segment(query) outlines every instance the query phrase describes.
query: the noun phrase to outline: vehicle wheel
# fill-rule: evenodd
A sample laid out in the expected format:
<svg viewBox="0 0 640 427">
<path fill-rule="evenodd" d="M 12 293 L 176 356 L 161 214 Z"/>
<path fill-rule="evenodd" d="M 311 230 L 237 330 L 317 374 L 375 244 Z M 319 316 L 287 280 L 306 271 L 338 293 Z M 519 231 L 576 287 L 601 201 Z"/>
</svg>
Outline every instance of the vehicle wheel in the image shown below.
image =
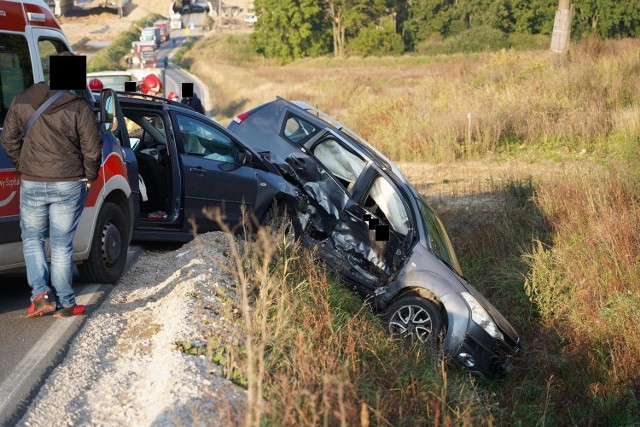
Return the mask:
<svg viewBox="0 0 640 427">
<path fill-rule="evenodd" d="M 262 224 L 269 227 L 277 231 L 282 230 L 284 231 L 284 241 L 286 245 L 294 244 L 302 235 L 302 231 L 298 222 L 292 216 L 292 212 L 281 202 L 271 206 Z"/>
<path fill-rule="evenodd" d="M 127 223 L 125 215 L 118 205 L 111 202 L 105 202 L 99 213 L 91 245 L 89 258 L 77 267 L 84 281 L 115 284 L 123 273 L 126 261 L 129 240 Z"/>
<path fill-rule="evenodd" d="M 443 328 L 442 315 L 438 307 L 434 302 L 413 294 L 408 296 L 403 296 L 389 306 L 384 315 L 383 318 L 391 335 L 409 340 L 411 342 L 417 342 L 431 344 L 435 344 L 439 338 Z"/>
</svg>

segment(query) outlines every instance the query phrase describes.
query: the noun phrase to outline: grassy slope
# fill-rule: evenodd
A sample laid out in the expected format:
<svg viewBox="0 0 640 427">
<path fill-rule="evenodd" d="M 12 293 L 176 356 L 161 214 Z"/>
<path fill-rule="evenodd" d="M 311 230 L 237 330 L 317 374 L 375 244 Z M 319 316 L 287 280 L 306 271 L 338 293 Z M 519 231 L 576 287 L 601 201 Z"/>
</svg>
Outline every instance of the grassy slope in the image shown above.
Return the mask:
<svg viewBox="0 0 640 427">
<path fill-rule="evenodd" d="M 528 425 L 619 425 L 639 423 L 640 367 L 640 268 L 640 204 L 637 173 L 632 166 L 638 161 L 637 142 L 640 136 L 640 51 L 636 40 L 609 42 L 588 41 L 574 48 L 567 58 L 557 58 L 545 52 L 502 52 L 475 56 L 435 57 L 308 59 L 282 68 L 251 55 L 246 37 L 206 39 L 185 55 L 193 70 L 212 87 L 216 116 L 223 124 L 236 114 L 279 95 L 312 103 L 351 126 L 397 161 L 423 161 L 401 165 L 418 189 L 429 196 L 448 227 L 467 276 L 510 319 L 524 340 L 524 351 L 511 378 L 495 383 L 477 382 L 457 373 L 448 383 L 457 393 L 447 392 L 447 379 L 436 373 L 429 380 L 412 378 L 411 385 L 395 390 L 408 396 L 435 395 L 449 421 L 459 424 L 485 422 Z M 433 412 L 434 404 L 424 401 L 424 418 L 432 422 L 441 418 Z M 377 407 L 359 390 L 369 407 Z M 458 415 L 467 407 L 469 418 Z M 357 417 L 350 405 L 349 416 Z"/>
</svg>

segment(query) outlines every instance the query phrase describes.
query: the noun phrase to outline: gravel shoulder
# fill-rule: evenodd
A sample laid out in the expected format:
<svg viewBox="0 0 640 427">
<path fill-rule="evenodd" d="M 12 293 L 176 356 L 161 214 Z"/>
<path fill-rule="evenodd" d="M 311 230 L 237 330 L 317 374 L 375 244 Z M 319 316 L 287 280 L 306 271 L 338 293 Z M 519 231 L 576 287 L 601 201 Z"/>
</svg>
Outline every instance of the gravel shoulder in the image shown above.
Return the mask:
<svg viewBox="0 0 640 427">
<path fill-rule="evenodd" d="M 224 340 L 239 336 L 239 326 L 219 314 L 225 312 L 217 295 L 233 295 L 233 279 L 223 270 L 227 262 L 224 255 L 227 242 L 224 233 L 206 233 L 177 250 L 164 252 L 145 252 L 114 288 L 101 306 L 89 314 L 84 326 L 70 343 L 68 353 L 60 365 L 55 368 L 18 425 L 23 426 L 107 426 L 138 425 L 168 426 L 179 425 L 237 425 L 242 423 L 246 397 L 245 390 L 223 377 L 221 369 L 202 356 L 187 355 L 176 348 L 176 341 L 202 342 L 212 335 Z"/>
</svg>

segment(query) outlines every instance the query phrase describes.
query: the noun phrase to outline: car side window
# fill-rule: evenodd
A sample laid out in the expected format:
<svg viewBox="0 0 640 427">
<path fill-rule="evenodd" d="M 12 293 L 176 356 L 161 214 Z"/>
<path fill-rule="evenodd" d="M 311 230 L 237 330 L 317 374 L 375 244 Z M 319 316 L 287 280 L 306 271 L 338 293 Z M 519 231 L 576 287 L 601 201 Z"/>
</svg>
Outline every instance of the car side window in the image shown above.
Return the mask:
<svg viewBox="0 0 640 427">
<path fill-rule="evenodd" d="M 68 50 L 66 46 L 59 40 L 44 38 L 40 38 L 38 41 L 38 49 L 40 60 L 42 64 L 44 77 L 44 81 L 50 81 L 50 56 L 55 55 Z"/>
<path fill-rule="evenodd" d="M 214 127 L 196 119 L 178 114 L 176 116 L 183 142 L 185 154 L 228 163 L 235 163 L 234 146 L 233 141 L 226 135 Z"/>
<path fill-rule="evenodd" d="M 3 127 L 5 116 L 15 96 L 34 83 L 33 73 L 29 50 L 28 42 L 24 36 L 11 34 L 0 33 L 0 127 Z"/>
<path fill-rule="evenodd" d="M 315 156 L 326 168 L 329 172 L 335 176 L 348 191 L 350 191 L 367 164 L 363 158 L 347 149 L 336 139 L 331 138 L 322 141 L 313 147 L 312 152 Z"/>
<path fill-rule="evenodd" d="M 410 223 L 406 208 L 401 197 L 395 189 L 385 177 L 377 176 L 373 181 L 365 199 L 364 207 L 370 212 L 388 223 L 393 230 L 405 237 L 408 233 Z"/>
<path fill-rule="evenodd" d="M 302 118 L 292 115 L 290 115 L 285 121 L 283 132 L 284 137 L 295 143 L 303 144 L 305 142 L 319 130 L 318 128 Z"/>
</svg>

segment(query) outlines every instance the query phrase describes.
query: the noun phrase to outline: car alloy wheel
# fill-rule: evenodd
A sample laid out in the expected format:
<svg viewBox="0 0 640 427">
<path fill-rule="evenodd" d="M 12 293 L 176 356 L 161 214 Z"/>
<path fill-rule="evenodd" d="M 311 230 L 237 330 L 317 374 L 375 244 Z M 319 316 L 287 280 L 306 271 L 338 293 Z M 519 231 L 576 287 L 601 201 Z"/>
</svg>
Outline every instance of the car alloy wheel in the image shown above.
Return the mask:
<svg viewBox="0 0 640 427">
<path fill-rule="evenodd" d="M 412 294 L 411 295 L 402 297 L 389 306 L 384 316 L 385 322 L 391 335 L 405 339 L 411 342 L 429 343 L 433 342 L 439 336 L 442 329 L 442 316 L 437 306 L 431 301 L 416 295 Z"/>
</svg>

